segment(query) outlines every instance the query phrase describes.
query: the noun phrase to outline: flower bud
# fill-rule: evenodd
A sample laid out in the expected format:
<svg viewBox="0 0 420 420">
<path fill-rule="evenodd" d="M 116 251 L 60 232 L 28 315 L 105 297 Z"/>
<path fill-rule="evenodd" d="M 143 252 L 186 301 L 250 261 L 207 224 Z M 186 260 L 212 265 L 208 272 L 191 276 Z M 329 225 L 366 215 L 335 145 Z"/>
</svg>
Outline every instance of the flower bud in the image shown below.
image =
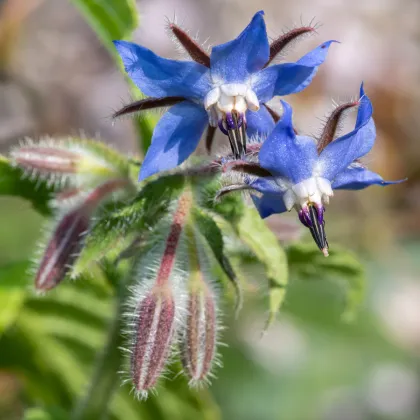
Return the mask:
<svg viewBox="0 0 420 420">
<path fill-rule="evenodd" d="M 76 173 L 77 163 L 80 158 L 78 154 L 55 146 L 39 145 L 34 144 L 17 148 L 11 152 L 11 157 L 18 166 L 30 170 L 37 171 L 42 174 L 53 173 L 60 173 L 64 174 L 69 173 Z"/>
<path fill-rule="evenodd" d="M 154 289 L 139 303 L 136 314 L 136 322 L 135 333 L 132 351 L 131 364 L 131 373 L 134 386 L 141 397 L 146 397 L 149 389 L 155 386 L 169 356 L 175 328 L 175 303 L 171 292 L 166 288 L 158 288 Z"/>
<path fill-rule="evenodd" d="M 65 206 L 61 204 L 61 208 L 68 208 L 60 212 L 57 225 L 53 230 L 40 262 L 35 279 L 35 285 L 36 289 L 45 291 L 51 289 L 60 283 L 71 268 L 83 246 L 84 235 L 89 229 L 91 217 L 102 201 L 114 192 L 127 186 L 127 181 L 124 179 L 115 179 L 104 183 L 87 193 L 78 193 L 78 190 L 71 189 L 68 194 L 64 193 L 60 200 L 69 201 Z"/>
<path fill-rule="evenodd" d="M 37 143 L 30 141 L 12 150 L 10 156 L 13 163 L 23 169 L 27 174 L 41 178 L 58 185 L 69 184 L 75 186 L 93 186 L 107 179 L 115 178 L 128 177 L 129 167 L 125 158 L 107 146 L 98 142 L 73 138 L 55 140 L 45 139 Z"/>
<path fill-rule="evenodd" d="M 81 208 L 77 208 L 63 216 L 54 231 L 43 256 L 36 275 L 35 282 L 36 289 L 45 291 L 51 289 L 61 282 L 69 270 L 76 259 L 82 247 L 83 241 L 83 234 L 89 229 L 89 214 Z"/>
<path fill-rule="evenodd" d="M 218 326 L 217 321 L 217 313 L 214 294 L 204 285 L 199 289 L 191 291 L 188 303 L 188 313 L 186 326 L 183 333 L 181 345 L 183 367 L 185 372 L 190 379 L 190 384 L 194 385 L 203 381 L 209 376 L 212 367 L 216 352 L 216 342 Z"/>
<path fill-rule="evenodd" d="M 186 301 L 185 286 L 189 275 L 185 256 L 186 241 L 183 232 L 192 204 L 192 196 L 188 189 L 180 196 L 175 205 L 171 207 L 170 217 L 164 218 L 157 223 L 153 232 L 153 236 L 156 243 L 145 252 L 138 262 L 136 276 L 139 281 L 133 288 L 133 295 L 129 302 L 127 316 L 128 331 L 131 337 L 131 348 L 130 375 L 136 391 L 140 398 L 146 398 L 149 390 L 154 387 L 165 366 L 170 355 L 174 338 L 178 333 L 179 327 L 185 323 Z M 157 239 L 160 235 L 162 240 Z"/>
</svg>

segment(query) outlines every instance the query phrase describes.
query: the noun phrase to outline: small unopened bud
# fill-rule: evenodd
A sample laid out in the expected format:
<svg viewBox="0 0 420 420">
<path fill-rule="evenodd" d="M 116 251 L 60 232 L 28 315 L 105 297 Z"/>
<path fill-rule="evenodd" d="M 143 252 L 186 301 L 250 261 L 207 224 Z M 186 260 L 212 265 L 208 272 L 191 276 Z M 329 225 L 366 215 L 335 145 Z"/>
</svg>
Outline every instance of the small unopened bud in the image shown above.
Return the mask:
<svg viewBox="0 0 420 420">
<path fill-rule="evenodd" d="M 133 288 L 133 297 L 129 300 L 127 315 L 128 332 L 131 338 L 130 349 L 131 356 L 130 365 L 130 377 L 139 398 L 146 398 L 149 390 L 154 388 L 171 354 L 174 337 L 178 335 L 179 327 L 185 323 L 186 301 L 185 287 L 189 274 L 185 267 L 185 254 L 186 242 L 183 232 L 192 204 L 192 196 L 190 191 L 186 190 L 179 198 L 172 208 L 171 218 L 165 218 L 157 224 L 154 232 L 156 236 L 162 235 L 162 241 L 156 240 L 156 245 L 147 250 L 139 260 L 136 275 L 139 281 Z"/>
<path fill-rule="evenodd" d="M 136 390 L 142 398 L 146 398 L 148 390 L 155 386 L 169 356 L 175 329 L 176 318 L 175 313 L 176 313 L 174 299 L 169 289 L 157 287 L 150 292 L 139 304 L 136 312 L 135 323 L 135 334 L 133 344 L 131 362 L 131 370 L 132 380 Z"/>
<path fill-rule="evenodd" d="M 43 256 L 36 276 L 35 283 L 36 289 L 45 291 L 51 289 L 61 282 L 70 269 L 82 247 L 83 243 L 83 235 L 87 230 L 89 226 L 89 214 L 82 209 L 78 208 L 63 216 L 54 231 Z"/>
<path fill-rule="evenodd" d="M 87 193 L 80 193 L 76 190 L 72 189 L 60 196 L 60 200 L 67 200 L 72 203 L 68 205 L 69 209 L 61 213 L 44 252 L 35 277 L 35 286 L 37 290 L 50 290 L 62 281 L 71 268 L 82 248 L 84 243 L 84 235 L 89 229 L 91 217 L 102 201 L 114 192 L 127 186 L 127 181 L 123 179 L 115 179 L 104 183 Z"/>
<path fill-rule="evenodd" d="M 212 292 L 204 284 L 203 287 L 191 291 L 189 296 L 187 322 L 183 333 L 181 345 L 182 357 L 182 361 L 185 372 L 190 379 L 190 384 L 193 385 L 199 384 L 207 379 L 211 371 L 216 352 L 216 340 L 218 327 L 217 320 L 217 312 L 215 298 Z"/>
<path fill-rule="evenodd" d="M 29 140 L 26 144 L 17 147 L 12 150 L 10 156 L 13 163 L 23 169 L 27 174 L 41 178 L 58 185 L 69 184 L 75 186 L 93 186 L 107 179 L 113 178 L 128 177 L 129 166 L 125 158 L 107 146 L 98 142 L 76 138 L 70 138 L 57 140 L 45 139 L 35 143 Z"/>
<path fill-rule="evenodd" d="M 77 164 L 79 158 L 78 154 L 62 148 L 51 146 L 35 145 L 35 144 L 17 148 L 11 152 L 11 156 L 17 165 L 29 170 L 38 171 L 41 173 L 59 173 L 64 174 L 76 172 Z"/>
</svg>

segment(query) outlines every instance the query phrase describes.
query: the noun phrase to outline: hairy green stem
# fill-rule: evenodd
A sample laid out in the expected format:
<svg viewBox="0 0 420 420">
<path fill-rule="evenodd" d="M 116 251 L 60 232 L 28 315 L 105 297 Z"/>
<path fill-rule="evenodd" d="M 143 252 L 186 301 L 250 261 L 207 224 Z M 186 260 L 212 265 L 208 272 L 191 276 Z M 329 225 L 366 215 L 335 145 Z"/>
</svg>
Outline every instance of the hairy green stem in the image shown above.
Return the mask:
<svg viewBox="0 0 420 420">
<path fill-rule="evenodd" d="M 120 348 L 122 344 L 122 318 L 125 298 L 127 294 L 127 284 L 131 276 L 131 268 L 130 274 L 116 286 L 117 292 L 115 310 L 114 315 L 110 323 L 106 340 L 104 347 L 100 353 L 98 353 L 90 383 L 85 393 L 76 403 L 71 416 L 71 420 L 100 420 L 108 417 L 109 406 L 113 395 L 119 384 L 119 373 L 122 362 L 122 356 Z M 115 279 L 111 279 L 110 282 L 115 283 Z"/>
</svg>

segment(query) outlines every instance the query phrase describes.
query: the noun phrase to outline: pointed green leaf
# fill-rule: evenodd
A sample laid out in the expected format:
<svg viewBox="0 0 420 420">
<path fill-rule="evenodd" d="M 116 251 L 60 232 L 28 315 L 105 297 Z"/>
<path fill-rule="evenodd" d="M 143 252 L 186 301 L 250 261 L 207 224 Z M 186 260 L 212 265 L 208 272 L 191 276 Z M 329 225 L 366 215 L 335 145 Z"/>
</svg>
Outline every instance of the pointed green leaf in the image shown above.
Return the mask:
<svg viewBox="0 0 420 420">
<path fill-rule="evenodd" d="M 132 32 L 138 25 L 136 6 L 135 0 L 72 0 L 73 4 L 79 9 L 85 18 L 96 32 L 104 45 L 109 49 L 114 56 L 116 56 L 116 52 L 111 41 L 122 39 L 130 36 Z"/>
<path fill-rule="evenodd" d="M 331 250 L 328 258 L 325 258 L 312 243 L 294 244 L 287 248 L 288 258 L 291 272 L 295 274 L 297 278 L 310 279 L 322 279 L 327 278 L 344 285 L 346 297 L 345 307 L 342 316 L 343 320 L 348 321 L 353 320 L 360 305 L 364 297 L 366 280 L 364 267 L 358 260 L 354 254 L 349 251 L 340 248 L 336 246 Z"/>
<path fill-rule="evenodd" d="M 269 282 L 269 316 L 266 327 L 270 326 L 274 319 L 284 300 L 288 281 L 288 267 L 286 255 L 274 234 L 260 217 L 258 213 L 254 208 L 245 207 L 242 217 L 236 225 L 237 232 L 240 238 L 255 254 L 264 266 Z"/>
<path fill-rule="evenodd" d="M 7 195 L 21 197 L 30 201 L 36 210 L 43 214 L 50 214 L 48 203 L 51 197 L 52 188 L 48 186 L 46 182 L 40 182 L 39 180 L 31 179 L 24 175 L 23 171 L 20 169 L 12 166 L 6 158 L 0 156 L 0 195 Z"/>
<path fill-rule="evenodd" d="M 234 286 L 236 295 L 236 313 L 239 311 L 242 305 L 242 291 L 236 275 L 228 258 L 225 254 L 223 236 L 221 231 L 211 216 L 197 207 L 193 209 L 192 214 L 193 219 L 199 231 L 207 242 L 221 268 L 232 284 Z"/>
</svg>

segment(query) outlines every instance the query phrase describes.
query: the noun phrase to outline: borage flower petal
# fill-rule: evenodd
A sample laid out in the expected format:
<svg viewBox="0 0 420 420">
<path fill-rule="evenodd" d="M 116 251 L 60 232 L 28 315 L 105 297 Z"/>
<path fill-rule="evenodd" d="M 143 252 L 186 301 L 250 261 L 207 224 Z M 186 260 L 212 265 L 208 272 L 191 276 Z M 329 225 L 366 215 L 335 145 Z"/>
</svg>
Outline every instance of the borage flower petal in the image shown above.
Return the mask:
<svg viewBox="0 0 420 420">
<path fill-rule="evenodd" d="M 284 111 L 281 119 L 260 148 L 258 159 L 259 163 L 255 162 L 255 154 L 247 156 L 242 160 L 240 165 L 223 165 L 224 168 L 247 174 L 243 179 L 245 189 L 239 182 L 233 186 L 235 191 L 249 189 L 262 193 L 262 197 L 252 197 L 261 217 L 267 217 L 274 213 L 279 213 L 296 208 L 300 221 L 309 229 L 314 240 L 325 256 L 328 256 L 328 246 L 324 226 L 324 216 L 325 206 L 333 195 L 333 189 L 362 189 L 370 185 L 389 185 L 403 181 L 385 181 L 377 174 L 362 167 L 357 160 L 371 150 L 375 140 L 376 133 L 372 115 L 372 104 L 364 92 L 362 83 L 360 91 L 360 98 L 358 102 L 351 102 L 338 106 L 329 117 L 318 141 L 309 137 L 295 135 L 292 123 L 292 109 L 287 103 L 282 102 Z M 334 139 L 336 129 L 343 114 L 356 105 L 359 105 L 355 129 L 344 136 Z M 222 192 L 228 192 L 230 187 L 226 186 Z"/>
<path fill-rule="evenodd" d="M 150 50 L 146 48 L 127 41 L 114 41 L 114 44 L 123 62 L 126 71 L 136 85 L 147 95 L 155 97 L 180 96 L 196 100 L 203 100 L 205 95 L 211 87 L 210 82 L 208 68 L 193 61 L 183 61 L 171 60 L 160 57 L 155 54 Z"/>
<path fill-rule="evenodd" d="M 268 217 L 273 214 L 283 213 L 287 211 L 282 195 L 275 194 L 271 194 L 267 193 L 269 194 L 264 194 L 260 197 L 259 197 L 251 193 L 251 197 L 261 217 L 264 218 Z"/>
<path fill-rule="evenodd" d="M 254 112 L 247 110 L 246 115 L 247 127 L 246 132 L 249 138 L 256 137 L 266 137 L 273 129 L 275 125 L 273 118 L 265 106 L 262 106 L 258 111 Z"/>
<path fill-rule="evenodd" d="M 269 59 L 269 46 L 264 19 L 263 20 L 264 12 L 262 11 L 256 13 L 250 23 L 237 38 L 229 42 L 213 47 L 211 54 L 211 74 L 214 81 L 216 82 L 220 80 L 223 83 L 243 82 L 248 79 L 251 74 L 262 69 Z"/>
<path fill-rule="evenodd" d="M 332 184 L 332 189 L 360 190 L 368 187 L 372 185 L 377 185 L 384 186 L 401 183 L 406 179 L 394 181 L 384 181 L 382 177 L 378 174 L 360 166 L 353 166 L 355 167 L 350 167 L 338 174 L 338 175 L 334 180 Z"/>
<path fill-rule="evenodd" d="M 190 102 L 186 101 L 173 106 L 162 118 L 158 123 L 156 127 L 152 138 L 152 142 L 142 166 L 140 173 L 139 180 L 142 180 L 158 172 L 171 169 L 182 163 L 195 149 L 199 141 L 207 123 L 207 114 L 202 108 Z"/>
<path fill-rule="evenodd" d="M 237 38 L 224 44 L 213 47 L 210 57 L 185 31 L 175 25 L 170 25 L 170 29 L 196 62 L 169 60 L 159 57 L 146 48 L 123 41 L 115 41 L 115 45 L 123 60 L 126 71 L 135 83 L 144 92 L 156 99 L 125 107 L 114 115 L 122 115 L 161 106 L 168 101 L 158 101 L 166 98 L 171 104 L 184 98 L 193 102 L 207 112 L 209 125 L 214 128 L 219 127 L 223 133 L 227 135 L 235 158 L 240 158 L 245 154 L 247 137 L 268 134 L 271 130 L 276 119 L 263 105 L 275 95 L 283 95 L 301 91 L 310 83 L 320 65 L 325 59 L 329 47 L 333 41 L 328 41 L 306 55 L 297 62 L 267 67 L 275 56 L 280 53 L 300 34 L 315 31 L 312 27 L 295 28 L 281 37 L 282 42 L 276 39 L 270 47 L 262 11 L 256 13 L 250 23 Z M 193 135 L 190 140 L 188 131 L 183 146 L 187 149 L 182 159 L 174 159 L 167 168 L 165 165 L 155 165 L 155 158 L 146 157 L 142 171 L 141 180 L 157 171 L 168 169 L 181 162 L 193 152 L 197 145 L 197 138 Z M 167 135 L 166 142 L 162 131 L 151 140 L 158 143 L 148 152 L 160 156 L 158 149 L 167 149 L 167 143 L 173 142 L 171 130 Z M 212 134 L 207 140 L 207 150 L 211 148 Z M 187 114 L 184 118 L 192 120 Z M 147 168 L 151 161 L 152 168 Z"/>
<path fill-rule="evenodd" d="M 368 153 L 373 147 L 376 136 L 376 131 L 374 122 L 372 118 L 373 108 L 370 99 L 364 94 L 363 83 L 360 90 L 360 101 L 355 129 L 349 133 L 338 138 L 332 142 L 321 152 L 317 166 L 316 171 L 320 173 L 324 177 L 333 180 L 340 172 L 344 170 L 353 162 Z"/>
<path fill-rule="evenodd" d="M 268 170 L 274 175 L 287 178 L 295 183 L 298 183 L 311 177 L 313 166 L 317 158 L 316 143 L 312 138 L 304 136 L 296 136 L 294 132 L 292 121 L 292 108 L 286 102 L 281 101 L 284 111 L 281 119 L 276 126 L 261 148 L 259 155 L 259 160 L 262 167 Z"/>
<path fill-rule="evenodd" d="M 280 64 L 268 67 L 254 76 L 253 83 L 253 88 L 261 102 L 265 102 L 277 95 L 281 96 L 299 92 L 306 88 L 310 83 L 315 75 L 320 65 L 325 61 L 330 45 L 336 41 L 332 40 L 322 44 L 304 56 L 295 63 L 288 63 Z"/>
</svg>

